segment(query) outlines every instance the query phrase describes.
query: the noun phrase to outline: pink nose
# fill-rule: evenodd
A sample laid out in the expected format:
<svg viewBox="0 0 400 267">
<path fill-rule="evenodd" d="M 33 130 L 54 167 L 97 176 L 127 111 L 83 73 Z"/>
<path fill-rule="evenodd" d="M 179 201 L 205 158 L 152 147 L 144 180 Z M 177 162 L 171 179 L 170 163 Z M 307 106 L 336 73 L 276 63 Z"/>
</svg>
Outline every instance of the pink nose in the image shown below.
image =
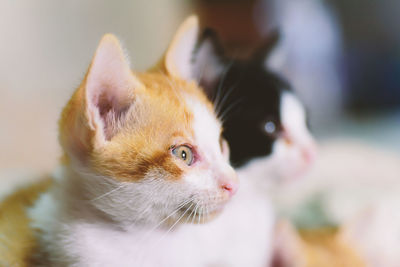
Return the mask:
<svg viewBox="0 0 400 267">
<path fill-rule="evenodd" d="M 236 178 L 234 179 L 221 179 L 220 182 L 220 187 L 224 192 L 228 193 L 228 194 L 230 197 L 234 195 L 237 191 L 239 187 L 239 184 Z"/>
<path fill-rule="evenodd" d="M 313 142 L 311 142 L 311 143 L 307 145 L 302 148 L 302 154 L 303 158 L 307 164 L 312 164 L 316 160 L 317 152 L 317 147 L 315 143 Z"/>
</svg>

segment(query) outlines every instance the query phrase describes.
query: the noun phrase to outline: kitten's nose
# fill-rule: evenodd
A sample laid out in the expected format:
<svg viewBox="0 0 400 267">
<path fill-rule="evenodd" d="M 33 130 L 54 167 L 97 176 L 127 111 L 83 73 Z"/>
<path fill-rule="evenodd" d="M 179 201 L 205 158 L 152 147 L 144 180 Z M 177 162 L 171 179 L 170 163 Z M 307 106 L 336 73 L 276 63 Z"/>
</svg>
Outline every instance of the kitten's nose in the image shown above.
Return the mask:
<svg viewBox="0 0 400 267">
<path fill-rule="evenodd" d="M 301 152 L 303 157 L 306 162 L 306 163 L 311 165 L 316 160 L 317 154 L 317 146 L 315 142 L 316 141 L 310 141 L 308 144 L 303 146 Z"/>
<path fill-rule="evenodd" d="M 226 191 L 228 192 L 229 196 L 232 196 L 237 192 L 238 186 L 236 183 L 230 183 L 229 182 L 221 184 L 221 188 Z"/>
<path fill-rule="evenodd" d="M 236 174 L 233 170 L 228 173 L 230 174 L 224 174 L 220 176 L 218 180 L 219 186 L 222 190 L 222 191 L 226 193 L 231 197 L 236 193 L 239 187 L 239 182 Z"/>
</svg>

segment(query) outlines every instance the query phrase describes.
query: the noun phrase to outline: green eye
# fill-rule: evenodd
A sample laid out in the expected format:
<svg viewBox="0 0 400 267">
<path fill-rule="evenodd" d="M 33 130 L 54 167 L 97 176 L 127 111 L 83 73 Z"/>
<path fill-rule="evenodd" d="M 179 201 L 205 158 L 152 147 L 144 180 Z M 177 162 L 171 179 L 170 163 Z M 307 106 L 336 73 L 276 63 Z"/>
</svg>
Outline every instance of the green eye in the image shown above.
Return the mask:
<svg viewBox="0 0 400 267">
<path fill-rule="evenodd" d="M 185 145 L 181 145 L 173 149 L 172 152 L 175 156 L 183 161 L 186 165 L 190 166 L 193 162 L 194 158 L 193 153 L 191 148 Z"/>
</svg>

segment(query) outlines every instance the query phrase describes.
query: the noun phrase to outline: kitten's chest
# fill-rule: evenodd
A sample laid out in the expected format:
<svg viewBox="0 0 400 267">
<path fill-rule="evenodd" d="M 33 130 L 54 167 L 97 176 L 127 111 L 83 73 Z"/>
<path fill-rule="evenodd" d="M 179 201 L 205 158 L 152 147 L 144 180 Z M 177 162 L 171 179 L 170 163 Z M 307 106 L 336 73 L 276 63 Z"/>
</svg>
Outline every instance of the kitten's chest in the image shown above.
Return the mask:
<svg viewBox="0 0 400 267">
<path fill-rule="evenodd" d="M 177 230 L 167 234 L 163 231 L 138 230 L 132 230 L 128 232 L 119 232 L 98 228 L 96 229 L 81 229 L 76 231 L 76 235 L 80 235 L 84 234 L 83 242 L 80 250 L 76 250 L 77 255 L 80 260 L 79 266 L 119 266 L 123 267 L 138 266 L 148 267 L 165 266 L 195 266 L 204 266 L 204 261 L 200 260 L 204 257 L 199 249 L 199 240 L 196 240 L 196 236 L 192 233 L 188 235 L 186 231 Z"/>
<path fill-rule="evenodd" d="M 273 222 L 272 211 L 267 203 L 244 194 L 238 194 L 238 198 L 233 201 L 220 216 L 210 223 L 198 225 L 183 225 L 167 234 L 163 231 L 133 230 L 129 232 L 117 232 L 102 228 L 83 228 L 76 231 L 76 237 L 80 236 L 83 241 L 80 246 L 85 248 L 76 252 L 82 255 L 82 265 L 95 262 L 95 266 L 179 266 L 264 266 L 269 259 L 271 233 Z"/>
</svg>

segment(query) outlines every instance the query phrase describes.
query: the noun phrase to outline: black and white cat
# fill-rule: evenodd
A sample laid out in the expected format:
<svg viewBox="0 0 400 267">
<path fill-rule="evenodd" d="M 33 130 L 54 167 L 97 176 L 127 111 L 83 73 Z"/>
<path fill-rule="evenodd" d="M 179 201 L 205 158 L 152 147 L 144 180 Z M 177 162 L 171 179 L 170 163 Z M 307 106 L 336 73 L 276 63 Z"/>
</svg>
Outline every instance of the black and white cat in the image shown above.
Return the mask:
<svg viewBox="0 0 400 267">
<path fill-rule="evenodd" d="M 215 33 L 209 29 L 204 31 L 197 52 L 195 60 L 200 85 L 204 87 L 208 95 L 214 102 L 224 122 L 224 135 L 230 146 L 232 163 L 238 170 L 252 176 L 260 176 L 265 180 L 286 181 L 302 175 L 310 166 L 315 159 L 316 145 L 308 129 L 306 112 L 304 107 L 284 79 L 269 69 L 265 64 L 278 41 L 280 35 L 276 32 L 272 33 L 270 38 L 249 59 L 243 60 L 226 57 Z"/>
</svg>

